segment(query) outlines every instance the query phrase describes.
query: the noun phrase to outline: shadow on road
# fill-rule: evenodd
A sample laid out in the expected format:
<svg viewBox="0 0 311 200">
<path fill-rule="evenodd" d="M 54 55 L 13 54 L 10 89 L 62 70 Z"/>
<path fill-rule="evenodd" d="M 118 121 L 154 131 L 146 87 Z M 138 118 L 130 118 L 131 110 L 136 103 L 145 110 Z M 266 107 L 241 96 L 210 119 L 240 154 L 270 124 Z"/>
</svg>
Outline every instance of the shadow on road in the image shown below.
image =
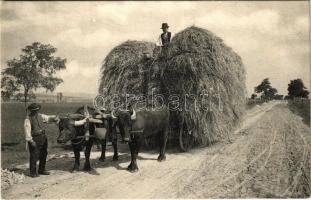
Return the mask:
<svg viewBox="0 0 311 200">
<path fill-rule="evenodd" d="M 131 158 L 130 152 L 129 151 L 125 149 L 123 145 L 121 145 L 119 152 L 119 158 L 117 161 L 113 161 L 113 155 L 106 156 L 106 158 L 104 162 L 99 161 L 99 157 L 90 159 L 92 170 L 89 172 L 85 172 L 94 175 L 99 175 L 99 174 L 96 170 L 96 169 L 101 168 L 106 168 L 113 167 L 117 169 L 118 170 L 127 170 L 127 166 L 122 168 L 121 163 L 126 163 L 130 164 Z M 48 162 L 47 163 L 47 170 L 55 170 L 60 171 L 71 172 L 72 169 L 74 165 L 74 158 L 73 156 L 71 157 L 65 157 L 61 158 L 53 159 Z M 144 150 L 143 153 L 147 153 L 151 155 L 152 155 L 153 158 L 147 157 L 143 155 L 144 156 L 138 155 L 138 161 L 145 160 L 150 160 L 156 162 L 157 162 L 157 155 L 160 153 L 156 150 L 147 150 L 149 151 Z M 83 168 L 85 160 L 86 159 L 82 158 L 80 160 L 80 171 L 83 172 Z M 175 149 L 171 149 L 167 151 L 170 153 L 177 154 L 180 152 Z M 27 170 L 23 170 L 19 169 L 18 171 L 23 173 L 27 176 L 29 174 Z M 108 148 L 107 152 L 112 152 L 112 148 Z M 85 154 L 82 150 L 81 155 Z"/>
<path fill-rule="evenodd" d="M 80 172 L 88 173 L 94 175 L 101 175 L 95 169 L 102 168 L 106 168 L 113 167 L 119 170 L 127 170 L 127 164 L 125 168 L 123 163 L 130 164 L 131 157 L 128 145 L 123 143 L 118 143 L 118 148 L 119 158 L 117 161 L 113 161 L 113 149 L 110 142 L 106 148 L 106 158 L 104 162 L 98 160 L 101 153 L 101 149 L 97 149 L 96 145 L 92 146 L 91 159 L 90 159 L 92 170 L 90 171 L 83 171 L 84 163 L 85 161 L 83 149 L 80 153 L 81 156 L 80 161 Z M 71 145 L 66 145 L 62 146 L 56 146 L 51 148 L 52 150 L 48 154 L 53 156 L 48 161 L 46 165 L 46 170 L 53 170 L 67 172 L 71 172 L 75 161 Z M 158 148 L 153 148 L 155 149 L 149 150 L 143 148 L 141 152 L 142 154 L 138 154 L 138 161 L 146 160 L 150 160 L 156 162 L 159 152 Z M 29 169 L 24 167 L 19 168 L 11 168 L 8 170 L 29 176 Z M 172 154 L 176 154 L 183 153 L 177 148 L 171 148 L 167 150 L 167 153 Z M 51 153 L 57 152 L 54 157 Z M 94 154 L 97 154 L 95 159 Z"/>
</svg>

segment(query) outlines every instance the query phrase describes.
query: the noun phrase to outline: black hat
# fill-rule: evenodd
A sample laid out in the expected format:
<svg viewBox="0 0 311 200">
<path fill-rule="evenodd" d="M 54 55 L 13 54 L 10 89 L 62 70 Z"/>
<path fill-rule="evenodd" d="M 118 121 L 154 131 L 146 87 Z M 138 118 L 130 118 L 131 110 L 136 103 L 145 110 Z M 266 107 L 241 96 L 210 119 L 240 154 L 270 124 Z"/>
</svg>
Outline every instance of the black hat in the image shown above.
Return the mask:
<svg viewBox="0 0 311 200">
<path fill-rule="evenodd" d="M 33 103 L 31 104 L 26 108 L 30 111 L 36 111 L 41 109 L 41 105 L 35 103 Z"/>
<path fill-rule="evenodd" d="M 168 28 L 169 28 L 168 24 L 166 23 L 162 23 L 162 25 L 161 29 Z"/>
</svg>

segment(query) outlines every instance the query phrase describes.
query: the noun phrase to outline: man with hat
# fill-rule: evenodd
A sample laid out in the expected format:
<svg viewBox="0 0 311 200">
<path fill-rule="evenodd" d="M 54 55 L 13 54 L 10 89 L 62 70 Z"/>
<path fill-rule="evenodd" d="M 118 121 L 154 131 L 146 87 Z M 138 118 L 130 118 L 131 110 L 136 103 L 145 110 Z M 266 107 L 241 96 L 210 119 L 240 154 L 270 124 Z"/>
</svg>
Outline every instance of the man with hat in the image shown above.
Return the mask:
<svg viewBox="0 0 311 200">
<path fill-rule="evenodd" d="M 31 112 L 27 116 L 24 124 L 25 132 L 25 138 L 29 148 L 30 156 L 30 177 L 38 177 L 40 173 L 40 175 L 49 175 L 45 168 L 46 163 L 48 142 L 45 133 L 45 123 L 56 122 L 56 124 L 59 120 L 58 116 L 54 115 L 47 115 L 39 113 L 41 106 L 35 103 L 31 103 L 27 109 Z M 39 167 L 37 172 L 37 164 L 36 164 L 39 159 Z"/>
<path fill-rule="evenodd" d="M 167 23 L 162 23 L 162 27 L 161 28 L 163 32 L 160 36 L 161 40 L 162 46 L 166 46 L 170 43 L 171 39 L 171 32 L 168 32 L 168 29 L 169 27 Z"/>
</svg>

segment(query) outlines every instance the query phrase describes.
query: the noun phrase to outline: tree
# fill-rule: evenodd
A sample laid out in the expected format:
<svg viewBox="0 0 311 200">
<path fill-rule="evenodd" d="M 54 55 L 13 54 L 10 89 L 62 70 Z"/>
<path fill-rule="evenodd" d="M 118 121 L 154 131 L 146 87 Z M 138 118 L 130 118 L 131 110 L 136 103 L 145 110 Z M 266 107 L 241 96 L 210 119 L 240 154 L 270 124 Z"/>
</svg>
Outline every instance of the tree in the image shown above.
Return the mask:
<svg viewBox="0 0 311 200">
<path fill-rule="evenodd" d="M 11 96 L 13 96 L 14 93 L 18 91 L 18 88 L 13 78 L 12 77 L 4 76 L 1 80 L 1 89 L 2 87 L 1 94 L 2 100 L 6 101 L 9 100 L 10 100 Z"/>
<path fill-rule="evenodd" d="M 21 101 L 23 102 L 25 98 L 24 99 L 24 94 L 22 93 L 18 93 L 14 95 L 14 100 Z M 29 92 L 28 97 L 27 96 L 28 101 L 30 101 L 36 99 L 36 97 L 34 93 L 33 92 Z"/>
<path fill-rule="evenodd" d="M 300 79 L 294 79 L 293 81 L 292 79 L 288 85 L 288 95 L 290 99 L 293 99 L 295 97 L 308 98 L 309 92 L 305 86 L 304 85 L 303 81 Z"/>
<path fill-rule="evenodd" d="M 55 77 L 56 72 L 66 68 L 65 64 L 66 60 L 56 56 L 52 55 L 56 53 L 57 49 L 49 44 L 42 44 L 38 42 L 28 45 L 22 49 L 22 54 L 17 58 L 10 59 L 7 63 L 7 67 L 2 72 L 1 89 L 1 93 L 4 97 L 9 99 L 16 95 L 17 99 L 21 98 L 21 93 L 25 106 L 30 97 L 35 98 L 33 91 L 39 88 L 44 88 L 48 91 L 53 92 L 58 85 L 64 81 L 59 78 Z"/>
<path fill-rule="evenodd" d="M 256 93 L 260 93 L 261 94 L 261 98 L 263 99 L 270 100 L 274 99 L 274 97 L 277 93 L 278 92 L 277 89 L 272 87 L 270 82 L 269 79 L 270 78 L 265 78 L 259 85 L 254 88 L 254 89 Z"/>
<path fill-rule="evenodd" d="M 276 92 L 278 92 L 276 88 L 271 88 L 267 90 L 268 91 L 264 93 L 264 98 L 270 100 L 274 99 L 276 94 L 278 93 Z"/>
<path fill-rule="evenodd" d="M 257 94 L 253 93 L 251 96 L 251 99 L 256 99 L 257 98 Z"/>
</svg>

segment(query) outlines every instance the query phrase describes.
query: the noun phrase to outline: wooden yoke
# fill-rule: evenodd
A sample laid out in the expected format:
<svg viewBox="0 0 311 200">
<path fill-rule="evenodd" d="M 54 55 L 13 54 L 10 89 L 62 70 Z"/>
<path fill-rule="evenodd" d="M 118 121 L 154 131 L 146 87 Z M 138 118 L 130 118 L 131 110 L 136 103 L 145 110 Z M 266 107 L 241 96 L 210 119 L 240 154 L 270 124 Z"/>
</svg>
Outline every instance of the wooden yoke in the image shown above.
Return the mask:
<svg viewBox="0 0 311 200">
<path fill-rule="evenodd" d="M 90 128 L 90 119 L 89 121 L 90 115 L 88 111 L 87 105 L 84 105 L 84 117 L 86 118 L 86 122 L 84 127 L 85 127 L 86 130 L 85 135 L 85 140 L 88 141 L 90 137 L 89 126 Z"/>
</svg>

